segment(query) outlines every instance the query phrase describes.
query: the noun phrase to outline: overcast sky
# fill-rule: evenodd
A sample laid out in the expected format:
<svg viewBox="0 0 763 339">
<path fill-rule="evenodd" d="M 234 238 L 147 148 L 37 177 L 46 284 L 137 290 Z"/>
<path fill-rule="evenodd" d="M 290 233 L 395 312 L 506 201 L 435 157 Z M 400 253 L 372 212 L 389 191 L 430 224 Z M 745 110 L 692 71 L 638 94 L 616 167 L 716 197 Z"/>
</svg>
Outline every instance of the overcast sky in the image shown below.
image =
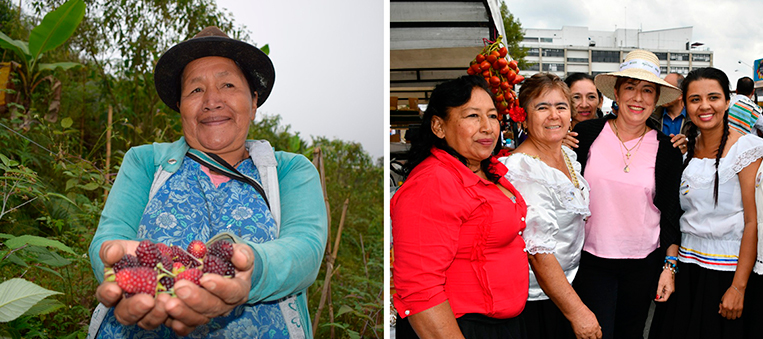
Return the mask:
<svg viewBox="0 0 763 339">
<path fill-rule="evenodd" d="M 237 24 L 246 26 L 252 42 L 260 46 L 269 43 L 270 55 L 276 71 L 276 80 L 270 96 L 256 114 L 278 115 L 282 116 L 282 125 L 291 125 L 291 130 L 299 132 L 303 140 L 310 142 L 312 136 L 322 136 L 361 143 L 363 147 L 374 159 L 383 156 L 385 136 L 384 115 L 389 100 L 384 92 L 383 63 L 385 51 L 383 42 L 384 22 L 384 2 L 379 0 L 321 0 L 261 1 L 217 0 L 218 7 L 231 10 Z"/>
<path fill-rule="evenodd" d="M 714 66 L 724 71 L 730 79 L 732 89 L 735 89 L 737 79 L 744 76 L 752 76 L 752 67 L 754 60 L 763 58 L 763 23 L 759 17 L 763 10 L 763 0 L 651 0 L 629 1 L 595 0 L 568 0 L 564 1 L 550 0 L 505 0 L 510 12 L 520 20 L 523 28 L 536 28 L 559 29 L 563 26 L 584 26 L 591 30 L 612 31 L 618 28 L 640 28 L 645 31 L 692 26 L 692 42 L 701 42 L 713 52 Z M 739 59 L 748 65 L 738 63 Z"/>
</svg>

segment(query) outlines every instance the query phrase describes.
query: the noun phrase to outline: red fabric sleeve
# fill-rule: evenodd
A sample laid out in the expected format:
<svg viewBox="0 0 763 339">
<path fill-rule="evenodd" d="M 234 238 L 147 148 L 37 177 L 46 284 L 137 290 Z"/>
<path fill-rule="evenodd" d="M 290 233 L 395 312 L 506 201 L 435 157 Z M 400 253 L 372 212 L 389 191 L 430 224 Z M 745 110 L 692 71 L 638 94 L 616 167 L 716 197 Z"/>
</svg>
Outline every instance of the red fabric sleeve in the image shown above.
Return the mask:
<svg viewBox="0 0 763 339">
<path fill-rule="evenodd" d="M 393 275 L 395 289 L 394 302 L 396 308 L 402 317 L 417 313 L 437 305 L 447 300 L 444 288 L 445 282 L 445 272 L 454 260 L 457 250 L 460 227 L 469 214 L 471 200 L 456 175 L 444 167 L 435 165 L 428 168 L 409 179 L 393 197 L 390 208 L 395 259 Z"/>
</svg>

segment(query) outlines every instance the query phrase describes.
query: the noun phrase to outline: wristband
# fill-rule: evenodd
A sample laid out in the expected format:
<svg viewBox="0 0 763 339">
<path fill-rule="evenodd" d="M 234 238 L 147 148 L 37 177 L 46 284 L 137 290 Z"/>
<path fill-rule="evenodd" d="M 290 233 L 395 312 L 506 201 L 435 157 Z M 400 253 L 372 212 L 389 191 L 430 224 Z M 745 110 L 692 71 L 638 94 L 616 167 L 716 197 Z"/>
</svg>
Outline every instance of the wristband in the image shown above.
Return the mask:
<svg viewBox="0 0 763 339">
<path fill-rule="evenodd" d="M 664 261 L 663 269 L 669 271 L 674 275 L 678 272 L 677 265 L 671 262 L 666 258 Z"/>
<path fill-rule="evenodd" d="M 665 260 L 672 260 L 677 261 L 678 259 L 677 257 L 673 256 L 667 256 L 666 255 Z"/>
</svg>

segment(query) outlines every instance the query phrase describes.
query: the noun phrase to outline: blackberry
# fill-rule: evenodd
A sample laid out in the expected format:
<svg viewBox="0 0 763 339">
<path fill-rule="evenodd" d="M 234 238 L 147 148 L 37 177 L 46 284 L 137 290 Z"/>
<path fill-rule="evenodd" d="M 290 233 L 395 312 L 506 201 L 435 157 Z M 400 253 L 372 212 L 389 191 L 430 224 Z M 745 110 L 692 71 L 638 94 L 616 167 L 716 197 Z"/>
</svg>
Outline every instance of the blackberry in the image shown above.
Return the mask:
<svg viewBox="0 0 763 339">
<path fill-rule="evenodd" d="M 225 261 L 215 255 L 209 254 L 204 258 L 202 271 L 205 273 L 214 273 L 225 277 L 227 270 L 228 266 Z"/>
<path fill-rule="evenodd" d="M 161 253 L 154 243 L 149 240 L 142 240 L 139 244 L 136 250 L 136 255 L 140 262 L 141 266 L 153 268 L 161 261 Z"/>
<path fill-rule="evenodd" d="M 112 266 L 114 273 L 116 273 L 123 269 L 132 267 L 136 267 L 140 266 L 140 263 L 138 259 L 135 255 L 129 254 L 125 254 L 121 259 Z"/>
<path fill-rule="evenodd" d="M 229 241 L 225 240 L 221 240 L 216 242 L 209 246 L 209 253 L 218 257 L 226 261 L 230 261 L 233 254 L 233 245 Z"/>
<path fill-rule="evenodd" d="M 173 288 L 176 279 L 170 276 L 164 276 L 159 280 L 159 284 L 160 284 L 163 291 L 168 291 Z"/>
</svg>

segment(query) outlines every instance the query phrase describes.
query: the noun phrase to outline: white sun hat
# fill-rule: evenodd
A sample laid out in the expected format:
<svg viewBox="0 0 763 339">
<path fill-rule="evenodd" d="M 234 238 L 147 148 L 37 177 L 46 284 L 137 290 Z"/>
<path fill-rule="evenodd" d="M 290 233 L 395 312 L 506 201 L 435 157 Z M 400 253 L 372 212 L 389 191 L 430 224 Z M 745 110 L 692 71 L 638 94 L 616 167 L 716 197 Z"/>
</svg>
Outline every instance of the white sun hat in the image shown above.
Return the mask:
<svg viewBox="0 0 763 339">
<path fill-rule="evenodd" d="M 660 95 L 654 107 L 658 107 L 671 102 L 680 97 L 683 92 L 679 89 L 660 78 L 659 60 L 656 55 L 651 52 L 644 50 L 633 50 L 627 54 L 625 60 L 620 66 L 619 71 L 605 74 L 600 74 L 595 77 L 595 86 L 608 98 L 615 100 L 615 84 L 618 77 L 626 77 L 650 82 L 660 86 Z"/>
</svg>

